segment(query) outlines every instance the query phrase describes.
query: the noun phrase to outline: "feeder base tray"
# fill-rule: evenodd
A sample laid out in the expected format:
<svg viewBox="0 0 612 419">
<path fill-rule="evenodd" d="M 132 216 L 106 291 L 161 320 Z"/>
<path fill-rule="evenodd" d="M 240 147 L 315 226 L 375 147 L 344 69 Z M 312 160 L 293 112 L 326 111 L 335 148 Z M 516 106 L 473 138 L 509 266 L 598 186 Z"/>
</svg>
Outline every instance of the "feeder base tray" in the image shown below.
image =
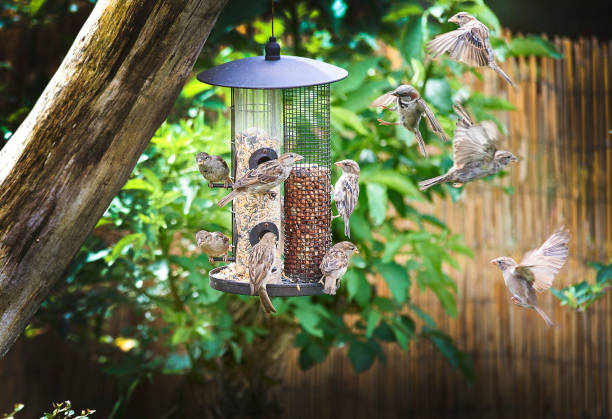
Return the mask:
<svg viewBox="0 0 612 419">
<path fill-rule="evenodd" d="M 285 297 L 308 296 L 319 295 L 323 294 L 323 285 L 320 283 L 300 282 L 296 282 L 283 278 L 281 283 L 267 284 L 267 290 L 269 297 Z M 223 266 L 214 269 L 209 272 L 209 278 L 210 286 L 214 289 L 224 292 L 243 295 L 250 295 L 250 283 L 243 281 L 229 279 L 224 275 L 219 273 L 227 267 Z"/>
</svg>

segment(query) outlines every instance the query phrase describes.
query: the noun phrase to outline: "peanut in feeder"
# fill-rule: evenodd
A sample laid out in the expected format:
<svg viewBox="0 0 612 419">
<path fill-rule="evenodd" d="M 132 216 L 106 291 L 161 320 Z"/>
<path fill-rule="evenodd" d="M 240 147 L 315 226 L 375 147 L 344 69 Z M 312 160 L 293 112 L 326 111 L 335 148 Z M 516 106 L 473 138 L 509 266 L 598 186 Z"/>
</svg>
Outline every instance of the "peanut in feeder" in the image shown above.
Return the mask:
<svg viewBox="0 0 612 419">
<path fill-rule="evenodd" d="M 304 159 L 296 163 L 283 188 L 278 187 L 273 190 L 277 194 L 242 194 L 232 201 L 232 240 L 236 262 L 210 270 L 210 285 L 217 290 L 239 294 L 249 294 L 248 255 L 251 248 L 266 232 L 271 231 L 278 236 L 276 266 L 267 289 L 270 296 L 289 296 L 322 294 L 320 263 L 331 245 L 331 143 L 330 120 L 330 84 L 349 75 L 345 70 L 322 62 L 300 57 L 282 56 L 275 38 L 271 37 L 266 47 L 266 55 L 229 62 L 198 74 L 198 80 L 208 84 L 231 88 L 232 157 L 231 170 L 234 181 L 251 169 L 284 153 L 291 152 L 301 155 Z"/>
</svg>

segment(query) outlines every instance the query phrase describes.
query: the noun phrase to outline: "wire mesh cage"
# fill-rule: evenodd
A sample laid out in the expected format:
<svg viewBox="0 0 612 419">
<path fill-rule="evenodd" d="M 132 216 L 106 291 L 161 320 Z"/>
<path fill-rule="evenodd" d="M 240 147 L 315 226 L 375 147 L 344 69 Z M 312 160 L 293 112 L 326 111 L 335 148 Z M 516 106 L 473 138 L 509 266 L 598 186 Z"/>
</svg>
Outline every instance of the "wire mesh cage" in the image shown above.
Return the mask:
<svg viewBox="0 0 612 419">
<path fill-rule="evenodd" d="M 330 84 L 322 84 L 317 86 L 303 87 L 283 90 L 283 121 L 284 137 L 283 144 L 284 152 L 295 152 L 305 157 L 295 167 L 285 182 L 284 199 L 284 271 L 286 276 L 308 282 L 317 282 L 321 277 L 319 266 L 324 256 L 331 245 L 331 148 L 330 125 Z"/>
</svg>

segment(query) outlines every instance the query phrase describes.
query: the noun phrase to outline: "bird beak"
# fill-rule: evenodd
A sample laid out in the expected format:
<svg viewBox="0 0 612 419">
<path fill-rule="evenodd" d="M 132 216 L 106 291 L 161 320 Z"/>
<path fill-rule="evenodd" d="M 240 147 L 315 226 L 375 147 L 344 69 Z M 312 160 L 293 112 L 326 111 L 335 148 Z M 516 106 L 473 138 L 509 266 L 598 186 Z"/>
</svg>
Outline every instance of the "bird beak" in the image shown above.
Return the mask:
<svg viewBox="0 0 612 419">
<path fill-rule="evenodd" d="M 343 166 L 342 165 L 342 163 L 341 162 L 337 162 L 333 164 L 336 166 L 339 167 Z"/>
<path fill-rule="evenodd" d="M 390 93 L 392 94 L 390 95 L 397 97 L 401 96 L 396 92 L 395 91 Z"/>
<path fill-rule="evenodd" d="M 355 249 L 354 253 L 359 254 L 360 253 L 358 249 Z"/>
<path fill-rule="evenodd" d="M 450 18 L 449 17 L 448 22 L 454 23 L 457 23 L 457 19 L 456 16 L 454 16 Z"/>
<path fill-rule="evenodd" d="M 521 160 L 518 157 L 514 156 L 509 160 L 512 162 L 518 162 Z"/>
<path fill-rule="evenodd" d="M 495 265 L 496 265 L 496 259 L 494 259 L 489 262 L 489 263 Z"/>
<path fill-rule="evenodd" d="M 296 160 L 297 161 L 303 160 L 304 158 L 303 156 L 299 155 L 297 155 Z"/>
</svg>

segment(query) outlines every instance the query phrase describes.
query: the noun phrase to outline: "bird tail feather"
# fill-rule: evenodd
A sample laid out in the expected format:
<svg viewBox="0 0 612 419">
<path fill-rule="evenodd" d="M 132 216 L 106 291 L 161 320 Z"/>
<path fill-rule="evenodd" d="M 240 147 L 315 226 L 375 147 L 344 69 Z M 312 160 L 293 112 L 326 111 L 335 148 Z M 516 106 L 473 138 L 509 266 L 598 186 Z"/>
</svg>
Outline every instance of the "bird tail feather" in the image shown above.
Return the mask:
<svg viewBox="0 0 612 419">
<path fill-rule="evenodd" d="M 344 217 L 344 232 L 347 237 L 350 238 L 350 220 L 349 216 L 345 216 L 347 217 Z"/>
<path fill-rule="evenodd" d="M 424 191 L 437 184 L 443 183 L 447 181 L 447 175 L 443 175 L 436 177 L 419 182 L 419 190 Z"/>
<path fill-rule="evenodd" d="M 236 191 L 232 191 L 218 202 L 218 206 L 220 207 L 224 207 L 227 203 L 231 201 L 236 197 L 237 193 Z"/>
<path fill-rule="evenodd" d="M 506 73 L 495 63 L 490 63 L 490 67 L 495 71 L 511 85 L 515 90 L 519 88 L 518 87 Z"/>
<path fill-rule="evenodd" d="M 324 293 L 332 295 L 336 295 L 336 279 L 331 276 L 326 276 L 325 278 Z"/>
<path fill-rule="evenodd" d="M 266 289 L 264 284 L 259 290 L 259 293 L 260 299 L 264 312 L 268 314 L 272 313 L 276 313 L 276 310 L 271 301 L 269 297 Z"/>
<path fill-rule="evenodd" d="M 425 158 L 429 157 L 425 147 L 425 143 L 423 138 L 418 128 L 418 127 L 414 130 L 414 134 L 418 144 L 421 153 Z"/>
<path fill-rule="evenodd" d="M 548 327 L 554 327 L 555 325 L 553 322 L 544 311 L 537 306 L 534 306 L 535 311 L 542 317 Z"/>
</svg>

